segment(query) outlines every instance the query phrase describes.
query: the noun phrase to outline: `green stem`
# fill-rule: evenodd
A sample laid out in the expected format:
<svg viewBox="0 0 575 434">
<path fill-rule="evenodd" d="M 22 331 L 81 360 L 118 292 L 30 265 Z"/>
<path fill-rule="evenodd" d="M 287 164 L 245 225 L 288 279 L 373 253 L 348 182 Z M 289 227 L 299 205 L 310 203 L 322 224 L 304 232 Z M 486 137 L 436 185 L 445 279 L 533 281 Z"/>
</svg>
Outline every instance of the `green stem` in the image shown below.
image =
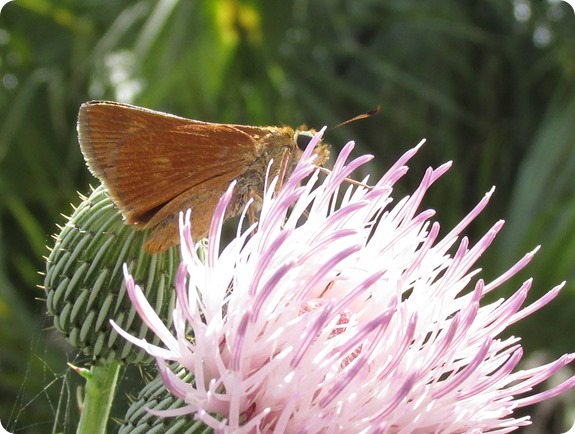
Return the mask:
<svg viewBox="0 0 575 434">
<path fill-rule="evenodd" d="M 78 427 L 77 434 L 105 434 L 110 411 L 114 396 L 120 367 L 120 363 L 114 362 L 106 366 L 93 366 L 85 387 L 85 397 Z"/>
</svg>

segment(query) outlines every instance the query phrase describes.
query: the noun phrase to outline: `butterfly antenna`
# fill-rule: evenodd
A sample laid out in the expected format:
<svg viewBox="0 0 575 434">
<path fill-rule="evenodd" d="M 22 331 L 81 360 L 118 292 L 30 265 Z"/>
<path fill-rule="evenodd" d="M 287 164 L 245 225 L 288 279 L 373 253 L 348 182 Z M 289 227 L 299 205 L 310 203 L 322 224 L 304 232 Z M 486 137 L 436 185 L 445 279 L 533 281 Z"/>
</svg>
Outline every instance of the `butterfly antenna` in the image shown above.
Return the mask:
<svg viewBox="0 0 575 434">
<path fill-rule="evenodd" d="M 376 109 L 372 110 L 366 112 L 353 117 L 353 118 L 349 119 L 338 124 L 333 127 L 329 128 L 330 129 L 334 129 L 347 124 L 353 122 L 371 117 L 376 115 L 380 113 L 381 111 L 381 105 L 378 105 Z"/>
</svg>

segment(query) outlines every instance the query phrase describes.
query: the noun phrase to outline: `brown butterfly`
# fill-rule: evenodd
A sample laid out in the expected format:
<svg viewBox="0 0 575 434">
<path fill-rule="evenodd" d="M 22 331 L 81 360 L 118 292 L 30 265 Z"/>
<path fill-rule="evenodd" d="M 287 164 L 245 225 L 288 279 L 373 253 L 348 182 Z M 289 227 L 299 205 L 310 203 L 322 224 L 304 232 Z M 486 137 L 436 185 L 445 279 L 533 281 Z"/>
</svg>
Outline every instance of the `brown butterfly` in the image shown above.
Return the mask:
<svg viewBox="0 0 575 434">
<path fill-rule="evenodd" d="M 150 230 L 145 246 L 148 253 L 157 253 L 179 243 L 178 221 L 180 212 L 192 208 L 192 236 L 196 241 L 207 234 L 212 216 L 219 199 L 234 179 L 237 183 L 225 217 L 230 218 L 240 213 L 249 199 L 260 200 L 263 194 L 268 166 L 273 158 L 270 170 L 271 180 L 275 175 L 289 176 L 315 132 L 304 127 L 295 130 L 289 127 L 263 127 L 202 122 L 117 102 L 93 101 L 82 105 L 79 112 L 78 129 L 80 146 L 90 170 L 108 189 L 112 199 L 124 216 L 127 223 Z M 321 143 L 315 148 L 316 164 L 323 165 L 329 157 L 329 146 Z"/>
</svg>

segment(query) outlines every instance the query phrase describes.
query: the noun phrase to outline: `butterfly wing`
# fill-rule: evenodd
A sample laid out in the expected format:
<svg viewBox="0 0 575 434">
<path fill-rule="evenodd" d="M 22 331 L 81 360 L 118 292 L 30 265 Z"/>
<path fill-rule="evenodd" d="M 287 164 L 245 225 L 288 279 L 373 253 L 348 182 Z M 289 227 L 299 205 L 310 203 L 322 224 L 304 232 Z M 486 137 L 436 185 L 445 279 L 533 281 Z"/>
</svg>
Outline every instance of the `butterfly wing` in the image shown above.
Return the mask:
<svg viewBox="0 0 575 434">
<path fill-rule="evenodd" d="M 266 134 L 266 128 L 250 127 L 237 128 L 233 125 L 200 122 L 120 103 L 97 102 L 84 103 L 80 109 L 78 127 L 80 145 L 90 169 L 107 187 L 112 197 L 130 224 L 146 225 L 157 213 L 174 199 L 186 192 L 193 194 L 209 187 L 211 193 L 219 198 L 232 180 L 243 174 L 256 157 L 258 137 Z"/>
<path fill-rule="evenodd" d="M 207 235 L 216 206 L 225 189 L 229 186 L 229 181 L 218 178 L 213 178 L 204 182 L 201 189 L 196 189 L 191 193 L 186 191 L 175 197 L 152 216 L 146 227 L 150 229 L 145 245 L 146 250 L 151 253 L 160 252 L 174 245 L 179 243 L 179 212 L 192 208 L 191 225 L 192 238 L 197 241 Z M 232 210 L 228 207 L 229 216 L 234 215 L 237 209 Z M 235 200 L 230 206 L 238 206 Z"/>
</svg>

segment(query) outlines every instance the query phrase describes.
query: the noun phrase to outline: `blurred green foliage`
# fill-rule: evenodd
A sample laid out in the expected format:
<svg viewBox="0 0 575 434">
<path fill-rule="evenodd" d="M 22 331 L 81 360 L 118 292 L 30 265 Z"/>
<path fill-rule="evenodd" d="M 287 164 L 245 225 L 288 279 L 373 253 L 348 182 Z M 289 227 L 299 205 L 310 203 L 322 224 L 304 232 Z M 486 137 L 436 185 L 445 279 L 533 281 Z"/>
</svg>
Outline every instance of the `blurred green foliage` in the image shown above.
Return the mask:
<svg viewBox="0 0 575 434">
<path fill-rule="evenodd" d="M 411 172 L 397 196 L 412 189 L 427 166 L 454 159 L 455 166 L 433 189 L 425 204 L 436 209 L 445 231 L 460 220 L 493 184 L 498 188 L 490 206 L 469 234 L 474 241 L 500 217 L 508 221 L 503 233 L 483 262 L 486 277 L 494 277 L 540 243 L 544 246 L 521 279 L 536 277 L 530 301 L 565 279 L 569 283 L 557 301 L 516 328 L 528 350 L 556 355 L 574 350 L 575 302 L 575 16 L 567 3 L 530 0 L 439 1 L 345 0 L 139 0 L 15 0 L 3 8 L 0 21 L 0 421 L 18 433 L 74 432 L 76 380 L 68 374 L 65 363 L 78 357 L 50 328 L 39 285 L 50 238 L 78 198 L 76 191 L 87 192 L 89 183 L 96 183 L 86 169 L 77 144 L 75 125 L 78 106 L 89 99 L 114 99 L 207 121 L 253 124 L 332 125 L 381 104 L 382 115 L 327 132 L 327 140 L 337 147 L 354 137 L 359 151 L 377 155 L 371 170 L 376 177 L 404 151 L 426 137 L 429 142 L 411 164 Z M 518 286 L 519 280 L 507 285 L 509 293 Z"/>
</svg>

